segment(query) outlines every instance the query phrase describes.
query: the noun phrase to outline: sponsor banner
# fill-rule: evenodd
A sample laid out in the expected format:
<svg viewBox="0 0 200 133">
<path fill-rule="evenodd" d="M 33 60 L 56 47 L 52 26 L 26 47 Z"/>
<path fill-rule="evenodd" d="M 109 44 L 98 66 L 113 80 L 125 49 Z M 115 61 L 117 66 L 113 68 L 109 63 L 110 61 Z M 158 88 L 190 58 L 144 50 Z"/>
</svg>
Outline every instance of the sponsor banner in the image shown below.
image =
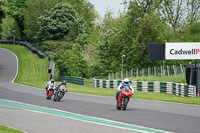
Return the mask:
<svg viewBox="0 0 200 133">
<path fill-rule="evenodd" d="M 177 60 L 181 59 L 179 60 L 185 59 L 183 60 L 188 59 L 200 59 L 200 42 L 185 42 L 183 43 L 166 43 L 165 46 L 165 59 L 168 60 Z"/>
</svg>

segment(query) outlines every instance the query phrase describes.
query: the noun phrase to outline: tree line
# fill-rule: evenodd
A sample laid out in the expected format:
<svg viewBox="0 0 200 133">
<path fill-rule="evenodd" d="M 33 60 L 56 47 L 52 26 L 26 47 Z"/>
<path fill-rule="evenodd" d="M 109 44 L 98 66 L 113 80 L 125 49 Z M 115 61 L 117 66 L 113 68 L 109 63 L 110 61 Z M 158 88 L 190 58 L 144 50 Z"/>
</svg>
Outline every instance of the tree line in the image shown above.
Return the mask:
<svg viewBox="0 0 200 133">
<path fill-rule="evenodd" d="M 176 42 L 200 42 L 200 0 L 122 0 L 122 3 L 127 10 L 123 12 L 119 12 L 117 18 L 113 17 L 112 11 L 108 11 L 102 19 L 98 14 L 93 5 L 87 0 L 0 0 L 0 32 L 7 37 L 15 35 L 18 40 L 31 42 L 44 51 L 46 55 L 52 58 L 56 63 L 56 69 L 59 75 L 69 75 L 88 78 L 93 77 L 102 77 L 106 76 L 110 73 L 119 72 L 122 66 L 122 55 L 125 55 L 124 62 L 124 69 L 129 70 L 136 68 L 147 68 L 161 65 L 163 61 L 150 61 L 148 55 L 148 44 L 151 43 Z M 166 65 L 185 64 L 192 61 L 166 61 Z"/>
</svg>

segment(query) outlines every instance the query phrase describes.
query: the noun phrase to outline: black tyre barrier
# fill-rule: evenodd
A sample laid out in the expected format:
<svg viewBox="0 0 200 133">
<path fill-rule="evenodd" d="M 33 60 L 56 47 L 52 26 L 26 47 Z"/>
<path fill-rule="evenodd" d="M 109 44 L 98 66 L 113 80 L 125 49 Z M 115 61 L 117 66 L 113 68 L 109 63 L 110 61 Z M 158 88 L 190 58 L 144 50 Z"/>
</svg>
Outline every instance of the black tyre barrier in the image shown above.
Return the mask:
<svg viewBox="0 0 200 133">
<path fill-rule="evenodd" d="M 31 48 L 32 53 L 36 54 L 37 53 L 37 49 L 34 47 Z"/>
</svg>

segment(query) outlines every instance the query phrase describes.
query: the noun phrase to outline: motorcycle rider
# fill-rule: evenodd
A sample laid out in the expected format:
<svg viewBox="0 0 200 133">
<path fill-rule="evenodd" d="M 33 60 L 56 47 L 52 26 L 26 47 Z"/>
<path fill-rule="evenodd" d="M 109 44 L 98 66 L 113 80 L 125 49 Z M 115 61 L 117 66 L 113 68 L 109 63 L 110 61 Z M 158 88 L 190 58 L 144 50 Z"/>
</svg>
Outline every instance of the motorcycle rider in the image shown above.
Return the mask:
<svg viewBox="0 0 200 133">
<path fill-rule="evenodd" d="M 116 94 L 116 99 L 118 99 L 118 97 L 121 92 L 121 91 L 124 87 L 125 86 L 129 86 L 129 88 L 132 92 L 132 94 L 134 94 L 134 90 L 131 84 L 132 83 L 130 83 L 128 78 L 126 78 L 123 80 L 124 81 L 120 83 L 117 89 L 118 91 Z"/>
<path fill-rule="evenodd" d="M 53 84 L 53 88 L 55 91 L 56 85 L 56 84 L 54 80 L 55 79 L 51 79 L 48 83 L 47 81 L 46 88 L 47 93 L 51 87 L 49 86 L 52 84 Z"/>
<path fill-rule="evenodd" d="M 65 80 L 63 81 L 59 84 L 58 85 L 57 87 L 56 85 L 56 93 L 57 91 L 61 86 L 62 89 L 62 86 L 66 88 L 66 93 L 67 91 L 66 81 Z"/>
</svg>

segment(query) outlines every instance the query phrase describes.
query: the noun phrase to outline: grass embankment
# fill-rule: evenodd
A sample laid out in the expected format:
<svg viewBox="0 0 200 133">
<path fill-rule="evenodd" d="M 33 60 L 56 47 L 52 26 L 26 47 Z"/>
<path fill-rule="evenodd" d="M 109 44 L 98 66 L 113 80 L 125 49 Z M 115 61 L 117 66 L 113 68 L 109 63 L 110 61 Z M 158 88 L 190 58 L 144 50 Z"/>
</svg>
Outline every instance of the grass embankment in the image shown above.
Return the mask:
<svg viewBox="0 0 200 133">
<path fill-rule="evenodd" d="M 25 47 L 16 45 L 0 44 L 0 47 L 7 49 L 13 52 L 18 58 L 18 73 L 17 77 L 14 82 L 26 85 L 33 86 L 41 88 L 42 85 L 44 89 L 44 84 L 48 81 L 49 77 L 48 70 L 48 60 L 47 58 L 43 59 L 38 58 L 36 54 L 32 54 L 31 51 L 27 50 Z"/>
<path fill-rule="evenodd" d="M 139 78 L 134 77 L 130 78 L 130 80 L 135 81 L 152 81 L 167 82 L 171 82 L 182 83 L 186 83 L 186 77 L 184 73 L 184 75 L 180 74 L 176 75 L 175 77 L 175 75 L 162 77 L 158 76 L 154 76 L 144 77 L 137 77 Z"/>
<path fill-rule="evenodd" d="M 0 125 L 0 133 L 23 133 L 23 132 L 15 129 L 4 126 Z"/>
<path fill-rule="evenodd" d="M 25 48 L 21 46 L 11 45 L 0 45 L 0 47 L 2 47 L 8 49 L 12 51 L 18 56 L 19 62 L 19 68 L 18 75 L 15 81 L 16 82 L 22 84 L 28 85 L 40 88 L 44 88 L 45 85 L 48 80 L 49 76 L 47 72 L 48 60 L 46 59 L 40 59 L 34 54 L 33 54 Z M 136 98 L 141 99 L 145 99 L 163 101 L 173 102 L 191 104 L 196 104 L 200 105 L 200 98 L 180 97 L 174 96 L 167 94 L 163 93 L 143 92 L 136 91 L 133 97 Z M 87 94 L 97 95 L 108 96 L 115 96 L 117 90 L 108 88 L 96 88 L 92 87 L 92 83 L 90 80 L 85 86 L 72 84 L 67 84 L 70 92 L 82 93 Z M 131 78 L 131 80 L 144 81 L 153 81 L 174 82 L 178 82 L 180 81 L 177 81 L 181 79 L 180 83 L 185 82 L 181 75 L 180 75 L 176 77 L 167 77 L 163 78 L 161 77 L 153 77 L 135 78 Z"/>
</svg>

